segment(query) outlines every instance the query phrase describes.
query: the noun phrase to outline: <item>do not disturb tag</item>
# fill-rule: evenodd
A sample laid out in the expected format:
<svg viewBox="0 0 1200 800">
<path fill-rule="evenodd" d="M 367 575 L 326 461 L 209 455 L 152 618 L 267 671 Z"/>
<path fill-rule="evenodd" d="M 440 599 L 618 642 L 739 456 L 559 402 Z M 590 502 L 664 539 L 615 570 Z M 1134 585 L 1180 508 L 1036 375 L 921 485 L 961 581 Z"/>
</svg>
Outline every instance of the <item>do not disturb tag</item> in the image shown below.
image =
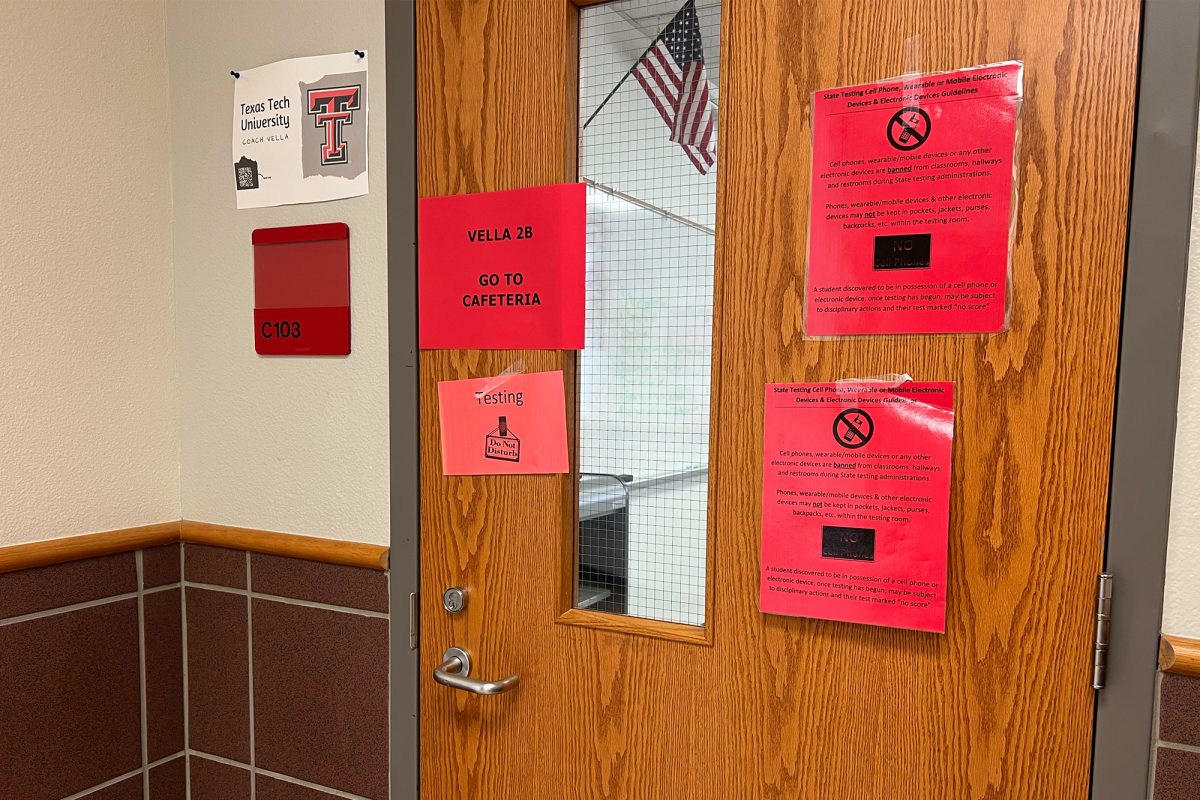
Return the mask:
<svg viewBox="0 0 1200 800">
<path fill-rule="evenodd" d="M 498 420 L 497 427 L 486 437 L 484 454 L 486 458 L 516 462 L 520 461 L 520 439 L 507 428 L 507 416 L 501 415 Z"/>
</svg>

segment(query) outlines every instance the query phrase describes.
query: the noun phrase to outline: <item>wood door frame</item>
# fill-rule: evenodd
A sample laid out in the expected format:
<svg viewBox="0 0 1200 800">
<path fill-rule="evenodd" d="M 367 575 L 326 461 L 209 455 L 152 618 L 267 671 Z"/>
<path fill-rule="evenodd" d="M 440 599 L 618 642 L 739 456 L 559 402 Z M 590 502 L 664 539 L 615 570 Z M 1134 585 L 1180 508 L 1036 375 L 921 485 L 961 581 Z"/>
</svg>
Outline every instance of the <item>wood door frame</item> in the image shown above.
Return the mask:
<svg viewBox="0 0 1200 800">
<path fill-rule="evenodd" d="M 1162 616 L 1166 552 L 1170 513 L 1184 302 L 1186 291 L 1200 84 L 1200 4 L 1165 0 L 1144 0 L 1125 287 L 1123 301 L 1105 569 L 1114 574 L 1113 619 L 1106 688 L 1097 691 L 1091 796 L 1096 800 L 1121 800 L 1144 795 L 1148 786 L 1154 724 L 1157 645 Z"/>
<path fill-rule="evenodd" d="M 714 585 L 712 564 L 715 557 L 715 497 L 710 470 L 706 527 L 705 622 L 700 626 L 574 608 L 578 567 L 579 528 L 578 509 L 579 452 L 578 379 L 579 351 L 565 353 L 567 378 L 576 387 L 567 399 L 568 435 L 571 446 L 572 471 L 563 476 L 563 514 L 558 594 L 557 624 L 582 627 L 712 647 L 714 640 Z M 565 43 L 570 50 L 567 54 L 571 79 L 567 81 L 568 129 L 566 133 L 571 144 L 568 150 L 576 162 L 568 172 L 572 180 L 578 180 L 579 146 L 579 92 L 580 12 L 590 6 L 604 5 L 616 0 L 561 0 L 567 7 L 568 34 Z M 719 397 L 720 362 L 713 357 L 710 373 L 710 425 L 715 423 L 711 398 Z M 713 349 L 715 353 L 717 339 L 715 331 L 719 316 L 720 296 L 715 291 L 713 303 L 714 325 Z M 724 172 L 723 161 L 718 157 L 716 189 L 719 194 Z M 716 439 L 710 439 L 710 466 L 715 459 Z M 720 201 L 718 196 L 717 214 L 720 218 Z"/>
</svg>

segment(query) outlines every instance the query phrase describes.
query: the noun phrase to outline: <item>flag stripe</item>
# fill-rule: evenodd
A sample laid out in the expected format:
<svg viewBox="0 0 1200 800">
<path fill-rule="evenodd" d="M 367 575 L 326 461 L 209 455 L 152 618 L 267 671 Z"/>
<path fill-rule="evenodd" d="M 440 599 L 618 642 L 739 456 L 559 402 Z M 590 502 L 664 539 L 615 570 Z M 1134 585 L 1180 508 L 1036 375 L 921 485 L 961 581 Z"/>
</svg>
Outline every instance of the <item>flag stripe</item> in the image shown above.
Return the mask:
<svg viewBox="0 0 1200 800">
<path fill-rule="evenodd" d="M 650 84 L 640 69 L 634 69 L 634 78 L 639 82 L 666 124 L 672 125 L 672 115 L 659 97 L 656 91 Z"/>
<path fill-rule="evenodd" d="M 682 87 L 683 80 L 683 76 L 671 60 L 668 53 L 657 43 L 651 51 L 674 86 L 677 94 Z"/>
<path fill-rule="evenodd" d="M 666 82 L 661 72 L 653 68 L 652 62 L 646 71 L 657 87 L 666 105 L 673 109 L 678 106 L 678 99 L 679 95 L 677 90 L 673 90 Z"/>
<path fill-rule="evenodd" d="M 685 153 L 692 162 L 695 167 L 702 175 L 707 174 L 707 168 L 694 152 L 695 148 L 687 145 L 683 145 L 682 148 Z"/>
</svg>

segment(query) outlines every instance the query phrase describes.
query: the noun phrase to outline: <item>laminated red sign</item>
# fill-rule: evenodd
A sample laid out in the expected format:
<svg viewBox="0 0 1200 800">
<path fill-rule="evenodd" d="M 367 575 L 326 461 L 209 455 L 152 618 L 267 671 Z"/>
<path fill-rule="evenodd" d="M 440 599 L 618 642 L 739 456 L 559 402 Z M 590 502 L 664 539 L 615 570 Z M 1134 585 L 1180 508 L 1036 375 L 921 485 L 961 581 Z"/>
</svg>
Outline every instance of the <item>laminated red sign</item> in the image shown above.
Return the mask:
<svg viewBox="0 0 1200 800">
<path fill-rule="evenodd" d="M 421 198 L 419 208 L 419 342 L 422 349 L 582 349 L 584 342 L 585 251 L 586 217 L 585 184 L 578 183 L 476 194 Z"/>
<path fill-rule="evenodd" d="M 344 222 L 257 229 L 251 234 L 254 253 L 254 333 L 256 352 L 261 355 L 348 355 L 350 351 L 350 307 L 349 228 Z"/>
<path fill-rule="evenodd" d="M 766 613 L 941 632 L 945 629 L 947 550 L 954 410 L 953 383 L 901 380 L 767 385 L 765 395 L 760 608 Z"/>
<path fill-rule="evenodd" d="M 1016 61 L 944 73 L 918 75 L 882 82 L 817 91 L 813 96 L 812 180 L 804 331 L 811 336 L 876 334 L 996 332 L 1006 329 L 1014 195 L 1013 191 L 1018 118 L 1022 96 L 1023 67 Z"/>
</svg>

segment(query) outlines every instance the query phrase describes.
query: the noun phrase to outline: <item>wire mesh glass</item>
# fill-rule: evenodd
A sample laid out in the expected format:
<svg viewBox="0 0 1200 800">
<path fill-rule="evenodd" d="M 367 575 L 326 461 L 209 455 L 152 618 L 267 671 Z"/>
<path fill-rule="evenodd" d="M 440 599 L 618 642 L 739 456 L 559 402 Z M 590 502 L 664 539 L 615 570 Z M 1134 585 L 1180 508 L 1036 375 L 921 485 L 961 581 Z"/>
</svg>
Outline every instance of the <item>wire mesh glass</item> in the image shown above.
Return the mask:
<svg viewBox="0 0 1200 800">
<path fill-rule="evenodd" d="M 661 32 L 685 12 L 683 0 L 624 0 L 581 10 L 580 97 L 580 177 L 589 184 L 586 347 L 580 355 L 578 607 L 695 625 L 705 623 L 705 604 L 716 171 L 672 139 L 673 130 L 636 74 L 629 74 Z M 699 0 L 694 3 L 709 94 L 706 106 L 712 122 L 711 149 L 715 154 L 718 100 L 720 2 Z M 693 138 L 704 133 L 698 102 L 690 102 Z M 672 78 L 664 47 L 656 55 L 660 77 Z"/>
</svg>

